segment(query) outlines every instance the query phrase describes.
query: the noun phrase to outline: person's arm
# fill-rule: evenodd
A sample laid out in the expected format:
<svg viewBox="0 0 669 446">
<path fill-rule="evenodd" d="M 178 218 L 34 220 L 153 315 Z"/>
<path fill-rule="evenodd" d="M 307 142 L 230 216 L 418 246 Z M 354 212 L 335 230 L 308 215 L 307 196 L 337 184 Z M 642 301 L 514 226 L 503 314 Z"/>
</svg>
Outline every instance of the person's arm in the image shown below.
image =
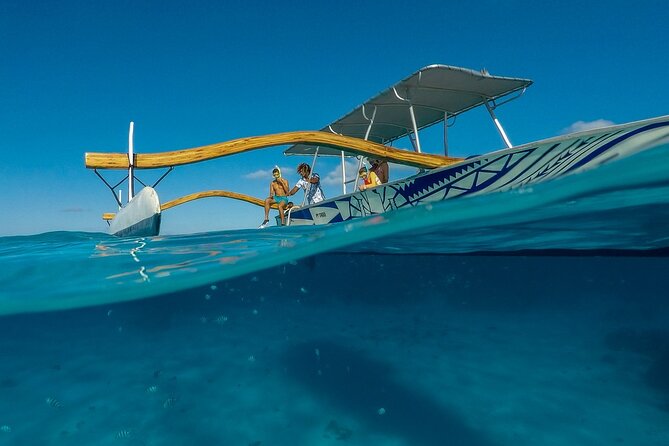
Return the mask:
<svg viewBox="0 0 669 446">
<path fill-rule="evenodd" d="M 313 184 L 316 184 L 320 182 L 320 178 L 318 174 L 314 173 L 309 179 L 309 182 Z"/>
<path fill-rule="evenodd" d="M 370 175 L 371 183 L 375 186 L 381 185 L 381 182 L 379 178 L 375 172 L 370 172 Z"/>
<path fill-rule="evenodd" d="M 284 178 L 280 178 L 282 179 L 280 180 L 283 188 L 283 192 L 281 193 L 286 193 L 286 195 L 289 191 L 290 190 L 288 181 Z"/>
<path fill-rule="evenodd" d="M 294 195 L 300 188 L 300 187 L 304 180 L 302 179 L 300 179 L 296 184 L 288 193 L 289 196 Z"/>
</svg>

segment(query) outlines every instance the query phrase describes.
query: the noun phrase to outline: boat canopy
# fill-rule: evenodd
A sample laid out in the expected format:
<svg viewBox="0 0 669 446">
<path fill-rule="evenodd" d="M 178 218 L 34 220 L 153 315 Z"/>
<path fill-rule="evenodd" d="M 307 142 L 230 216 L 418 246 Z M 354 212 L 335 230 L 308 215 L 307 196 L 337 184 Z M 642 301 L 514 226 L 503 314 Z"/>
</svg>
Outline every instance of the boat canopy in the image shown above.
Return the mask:
<svg viewBox="0 0 669 446">
<path fill-rule="evenodd" d="M 514 92 L 522 92 L 533 83 L 527 79 L 493 76 L 485 70 L 479 71 L 444 65 L 431 65 L 421 69 L 362 104 L 341 118 L 326 126 L 321 130 L 367 140 L 386 145 L 405 136 L 413 136 L 420 130 L 481 105 L 486 105 L 491 113 L 496 106 L 495 101 Z M 315 145 L 295 144 L 285 151 L 285 155 L 313 155 L 317 149 Z M 318 147 L 318 155 L 341 155 L 341 149 Z"/>
</svg>

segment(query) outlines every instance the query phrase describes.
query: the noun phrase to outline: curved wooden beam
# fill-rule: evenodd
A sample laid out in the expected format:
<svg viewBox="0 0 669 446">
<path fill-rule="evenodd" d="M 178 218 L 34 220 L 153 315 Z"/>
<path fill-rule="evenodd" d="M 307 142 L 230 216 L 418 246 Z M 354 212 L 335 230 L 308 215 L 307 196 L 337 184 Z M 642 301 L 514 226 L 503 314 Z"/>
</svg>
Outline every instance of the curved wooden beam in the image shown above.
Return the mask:
<svg viewBox="0 0 669 446">
<path fill-rule="evenodd" d="M 221 190 L 210 190 L 201 192 L 189 194 L 161 204 L 161 212 L 176 206 L 199 199 L 211 197 L 220 197 L 236 199 L 243 201 L 262 207 L 264 207 L 264 200 L 244 194 Z M 105 220 L 111 220 L 115 217 L 115 213 L 104 213 L 102 217 Z M 271 205 L 271 209 L 277 209 L 277 205 Z"/>
<path fill-rule="evenodd" d="M 300 143 L 317 145 L 342 149 L 351 154 L 376 157 L 401 164 L 422 168 L 434 168 L 453 164 L 462 160 L 461 158 L 453 158 L 430 154 L 425 154 L 392 148 L 376 143 L 359 139 L 326 132 L 314 131 L 295 131 L 254 137 L 242 138 L 200 147 L 160 153 L 135 154 L 135 168 L 140 169 L 162 168 L 199 162 L 268 147 Z M 127 169 L 129 165 L 127 153 L 101 153 L 89 152 L 84 155 L 86 168 L 107 169 Z"/>
<path fill-rule="evenodd" d="M 211 190 L 189 194 L 184 196 L 161 204 L 161 211 L 198 199 L 212 197 L 219 197 L 230 198 L 247 202 L 262 207 L 264 206 L 264 200 L 244 194 L 221 190 Z M 272 205 L 271 208 L 276 209 L 277 205 Z"/>
</svg>

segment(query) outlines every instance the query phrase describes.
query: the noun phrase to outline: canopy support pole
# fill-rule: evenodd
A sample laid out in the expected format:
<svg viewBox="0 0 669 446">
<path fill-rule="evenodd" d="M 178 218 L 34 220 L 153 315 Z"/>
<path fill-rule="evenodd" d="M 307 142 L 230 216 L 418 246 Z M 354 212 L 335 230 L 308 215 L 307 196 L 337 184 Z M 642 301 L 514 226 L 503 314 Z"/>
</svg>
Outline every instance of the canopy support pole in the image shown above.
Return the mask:
<svg viewBox="0 0 669 446">
<path fill-rule="evenodd" d="M 409 110 L 414 132 L 414 139 L 412 139 L 413 145 L 414 143 L 414 148 L 417 153 L 421 153 L 421 149 L 418 131 L 415 115 L 413 104 L 410 103 Z"/>
<path fill-rule="evenodd" d="M 312 160 L 311 167 L 311 173 L 313 176 L 316 161 L 318 154 L 320 146 L 316 146 L 316 149 Z M 306 202 L 307 195 L 307 191 L 305 191 L 304 197 L 303 199 L 302 206 L 304 206 Z"/>
<path fill-rule="evenodd" d="M 495 114 L 494 109 L 498 106 L 492 101 L 485 101 L 485 104 L 492 119 L 508 149 L 513 147 L 507 135 L 498 119 Z M 492 102 L 492 105 L 489 103 Z"/>
<path fill-rule="evenodd" d="M 312 172 L 313 174 L 315 165 L 319 150 L 320 147 L 318 146 L 317 145 L 312 161 L 310 168 L 311 166 L 311 174 Z"/>
<path fill-rule="evenodd" d="M 133 199 L 134 193 L 134 146 L 133 142 L 134 126 L 134 122 L 130 122 L 128 141 L 128 157 L 129 161 L 128 176 L 128 202 Z"/>
<path fill-rule="evenodd" d="M 409 103 L 409 112 L 412 123 L 413 131 L 413 139 L 410 133 L 408 136 L 412 143 L 415 152 L 421 153 L 420 141 L 419 138 L 417 124 L 413 105 L 410 99 L 401 97 L 397 91 L 396 87 L 393 87 L 393 91 L 396 97 L 400 100 Z M 408 94 L 408 88 L 407 91 Z"/>
<path fill-rule="evenodd" d="M 371 119 L 367 117 L 365 109 L 365 105 L 363 103 L 362 109 L 362 113 L 364 118 L 369 121 L 369 123 L 365 135 L 364 140 L 367 141 L 371 132 L 372 126 L 374 122 L 377 110 L 377 106 L 375 104 Z M 360 177 L 360 170 L 363 164 L 363 156 L 359 156 L 359 160 L 358 165 L 356 172 L 356 176 L 354 182 L 354 187 L 353 191 L 355 191 Z"/>
<path fill-rule="evenodd" d="M 346 185 L 345 181 L 346 175 L 346 170 L 344 152 L 345 151 L 341 151 L 341 157 L 342 177 L 342 192 L 345 196 L 346 192 Z"/>
<path fill-rule="evenodd" d="M 448 156 L 448 127 L 447 123 L 448 117 L 448 113 L 444 111 L 443 137 L 444 155 L 444 156 Z"/>
<path fill-rule="evenodd" d="M 341 179 L 342 185 L 342 189 L 344 196 L 346 193 L 346 179 L 345 156 L 343 149 L 340 153 L 341 155 L 341 160 L 342 174 Z M 338 134 L 333 129 L 331 125 L 329 125 L 328 128 L 332 134 Z M 364 114 L 364 105 L 363 107 L 363 116 Z"/>
<path fill-rule="evenodd" d="M 354 191 L 356 190 L 357 186 L 360 176 L 360 169 L 362 168 L 363 162 L 363 156 L 359 156 L 358 158 L 359 158 L 358 166 L 356 172 L 356 176 L 354 182 Z"/>
<path fill-rule="evenodd" d="M 362 109 L 362 113 L 364 118 L 369 122 L 365 135 L 364 140 L 367 141 L 371 132 L 372 126 L 373 126 L 377 110 L 377 108 L 375 105 L 371 118 L 367 117 L 365 109 L 365 105 L 363 103 Z"/>
</svg>

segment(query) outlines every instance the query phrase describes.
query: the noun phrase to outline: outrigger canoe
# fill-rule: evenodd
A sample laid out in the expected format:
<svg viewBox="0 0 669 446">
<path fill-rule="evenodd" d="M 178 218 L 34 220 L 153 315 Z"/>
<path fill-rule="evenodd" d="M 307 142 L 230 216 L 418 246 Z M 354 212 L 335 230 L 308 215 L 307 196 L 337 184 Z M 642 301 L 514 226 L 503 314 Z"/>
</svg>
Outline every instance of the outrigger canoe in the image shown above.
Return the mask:
<svg viewBox="0 0 669 446">
<path fill-rule="evenodd" d="M 319 156 L 339 156 L 342 161 L 342 195 L 316 204 L 296 206 L 288 211 L 287 225 L 310 225 L 331 224 L 426 203 L 523 187 L 596 168 L 604 164 L 666 143 L 669 138 L 669 116 L 571 134 L 514 147 L 495 114 L 497 107 L 521 96 L 533 82 L 527 79 L 493 76 L 489 73 L 442 65 L 432 65 L 421 69 L 367 101 L 343 117 L 317 131 L 299 131 L 243 138 L 205 146 L 168 152 L 139 154 L 134 152 L 132 141 L 133 124 L 130 129 L 128 153 L 85 153 L 85 165 L 97 174 L 111 190 L 119 206 L 117 214 L 104 214 L 102 218 L 109 222 L 111 233 L 118 236 L 151 236 L 159 234 L 162 211 L 192 200 L 208 197 L 227 197 L 262 206 L 263 200 L 234 192 L 218 190 L 198 192 L 161 204 L 154 187 L 177 166 L 274 146 L 289 145 L 285 155 L 313 155 L 312 168 Z M 466 159 L 447 156 L 449 123 L 458 115 L 478 107 L 485 107 L 506 148 Z M 370 189 L 348 193 L 344 159 L 353 156 L 362 163 L 363 156 L 420 168 L 419 174 Z M 440 123 L 444 129 L 443 155 L 423 153 L 420 140 L 420 131 Z M 124 205 L 116 192 L 121 183 L 111 186 L 98 171 L 104 169 L 127 169 L 128 201 Z M 135 169 L 169 169 L 157 182 L 134 195 Z M 414 150 L 399 149 L 390 146 L 394 141 L 408 136 Z"/>
</svg>

